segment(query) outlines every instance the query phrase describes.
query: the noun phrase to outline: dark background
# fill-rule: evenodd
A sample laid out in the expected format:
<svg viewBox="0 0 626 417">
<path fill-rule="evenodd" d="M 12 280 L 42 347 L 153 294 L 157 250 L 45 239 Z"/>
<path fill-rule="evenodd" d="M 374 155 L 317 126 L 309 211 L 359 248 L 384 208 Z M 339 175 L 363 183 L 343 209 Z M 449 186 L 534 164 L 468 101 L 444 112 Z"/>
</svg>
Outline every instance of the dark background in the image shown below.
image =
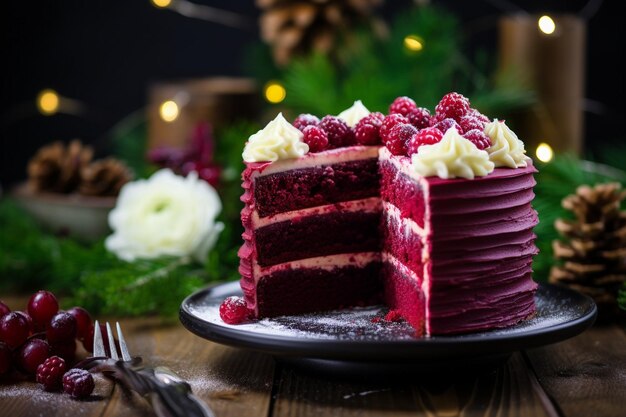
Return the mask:
<svg viewBox="0 0 626 417">
<path fill-rule="evenodd" d="M 247 75 L 244 51 L 258 40 L 258 28 L 253 24 L 247 31 L 184 17 L 168 10 L 157 9 L 147 0 L 109 1 L 101 0 L 79 1 L 4 1 L 0 19 L 3 76 L 0 109 L 1 136 L 0 183 L 6 186 L 24 177 L 27 160 L 40 145 L 59 139 L 80 138 L 87 142 L 101 142 L 113 125 L 127 115 L 145 105 L 147 88 L 151 82 L 209 75 Z M 624 71 L 619 63 L 624 61 L 624 25 L 620 1 L 539 1 L 473 0 L 469 1 L 434 1 L 458 15 L 467 34 L 466 45 L 469 50 L 487 48 L 495 54 L 497 17 L 502 14 L 522 9 L 527 12 L 556 14 L 562 12 L 579 13 L 587 5 L 589 11 L 596 4 L 602 4 L 588 22 L 586 109 L 586 149 L 593 152 L 609 141 L 615 143 L 624 139 Z M 44 88 L 56 89 L 63 96 L 77 99 L 87 104 L 90 109 L 84 118 L 61 114 L 45 117 L 37 114 L 34 97 Z M 248 15 L 254 23 L 259 13 L 252 0 L 194 0 L 200 3 Z M 410 5 L 411 1 L 387 0 L 380 13 L 387 19 Z"/>
</svg>

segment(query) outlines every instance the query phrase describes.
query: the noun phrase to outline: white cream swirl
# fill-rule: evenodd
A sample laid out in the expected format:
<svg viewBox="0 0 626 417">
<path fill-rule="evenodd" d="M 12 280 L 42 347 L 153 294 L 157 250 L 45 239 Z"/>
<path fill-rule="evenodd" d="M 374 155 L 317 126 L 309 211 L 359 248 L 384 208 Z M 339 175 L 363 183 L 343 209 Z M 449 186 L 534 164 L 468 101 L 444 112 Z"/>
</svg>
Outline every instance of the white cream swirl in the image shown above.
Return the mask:
<svg viewBox="0 0 626 417">
<path fill-rule="evenodd" d="M 496 119 L 492 122 L 485 125 L 484 131 L 490 138 L 493 145 L 486 150 L 489 154 L 489 159 L 494 163 L 496 167 L 507 167 L 511 168 L 526 167 L 528 158 L 525 154 L 524 144 L 510 128 L 502 121 Z"/>
<path fill-rule="evenodd" d="M 420 147 L 418 152 L 412 155 L 411 169 L 418 174 L 424 176 L 437 176 L 443 179 L 457 178 L 458 177 L 472 179 L 477 176 L 485 176 L 494 171 L 494 163 L 489 160 L 489 156 L 487 152 L 479 149 L 470 141 L 462 137 L 455 128 L 449 128 L 439 143 L 431 145 L 424 145 Z"/>
<path fill-rule="evenodd" d="M 345 121 L 348 126 L 352 128 L 363 118 L 369 115 L 370 111 L 366 108 L 360 100 L 356 100 L 353 105 L 349 108 L 341 112 L 337 117 Z"/>
<path fill-rule="evenodd" d="M 266 127 L 251 136 L 246 144 L 242 154 L 244 162 L 271 162 L 283 159 L 298 158 L 308 153 L 309 147 L 306 143 L 302 142 L 303 133 L 291 124 L 279 113 L 276 118 L 267 124 Z"/>
</svg>

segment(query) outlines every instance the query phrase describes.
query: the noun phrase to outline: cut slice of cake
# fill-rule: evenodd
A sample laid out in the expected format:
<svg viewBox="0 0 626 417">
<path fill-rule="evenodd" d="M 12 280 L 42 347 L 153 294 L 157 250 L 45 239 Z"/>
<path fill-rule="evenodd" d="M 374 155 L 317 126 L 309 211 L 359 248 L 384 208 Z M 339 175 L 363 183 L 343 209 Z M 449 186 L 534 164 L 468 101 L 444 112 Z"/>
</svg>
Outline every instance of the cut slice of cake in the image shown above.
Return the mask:
<svg viewBox="0 0 626 417">
<path fill-rule="evenodd" d="M 391 115 L 370 114 L 360 101 L 337 117 L 300 116 L 291 126 L 281 115 L 249 139 L 244 150 L 243 197 L 244 243 L 240 251 L 241 288 L 252 317 L 258 318 L 318 311 L 384 302 L 422 334 L 431 335 L 469 332 L 512 325 L 533 315 L 536 285 L 531 278 L 532 258 L 537 252 L 533 230 L 538 217 L 532 206 L 535 167 L 524 154 L 523 144 L 503 122 L 490 120 L 469 107 L 469 100 L 453 92 L 442 99 L 434 116 L 404 96 L 391 105 Z"/>
</svg>

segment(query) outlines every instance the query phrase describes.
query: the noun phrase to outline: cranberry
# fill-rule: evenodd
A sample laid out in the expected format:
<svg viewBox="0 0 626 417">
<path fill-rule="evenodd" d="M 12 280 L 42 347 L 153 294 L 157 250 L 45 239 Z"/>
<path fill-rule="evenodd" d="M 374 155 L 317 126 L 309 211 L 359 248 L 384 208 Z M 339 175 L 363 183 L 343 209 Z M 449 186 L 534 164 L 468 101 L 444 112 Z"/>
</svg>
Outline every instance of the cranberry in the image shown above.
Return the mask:
<svg viewBox="0 0 626 417">
<path fill-rule="evenodd" d="M 45 361 L 49 356 L 50 350 L 49 345 L 45 340 L 34 338 L 30 338 L 20 349 L 17 353 L 16 359 L 19 366 L 22 370 L 29 374 L 35 374 L 39 365 Z"/>
<path fill-rule="evenodd" d="M 67 369 L 67 366 L 64 359 L 57 356 L 53 356 L 46 359 L 43 363 L 38 366 L 36 374 L 36 381 L 42 385 L 46 391 L 57 391 L 61 386 L 62 378 Z"/>
<path fill-rule="evenodd" d="M 48 327 L 46 333 L 47 338 L 49 342 L 54 343 L 72 340 L 76 337 L 77 329 L 76 319 L 70 314 L 66 312 L 60 312 L 51 319 Z"/>
<path fill-rule="evenodd" d="M 8 345 L 3 342 L 0 342 L 0 376 L 6 373 L 11 369 L 12 361 L 12 356 L 11 351 Z"/>
<path fill-rule="evenodd" d="M 10 308 L 4 303 L 5 302 L 0 301 L 0 318 L 1 318 L 5 315 L 11 312 Z"/>
<path fill-rule="evenodd" d="M 77 330 L 76 334 L 79 339 L 83 339 L 88 333 L 92 323 L 91 317 L 87 311 L 81 307 L 74 307 L 66 311 L 70 314 L 76 319 Z"/>
<path fill-rule="evenodd" d="M 11 348 L 16 348 L 26 341 L 29 335 L 29 330 L 28 323 L 24 317 L 17 312 L 12 312 L 0 318 L 0 340 L 6 343 Z"/>
<path fill-rule="evenodd" d="M 74 398 L 84 398 L 90 395 L 93 391 L 95 387 L 94 381 L 92 375 L 86 370 L 74 368 L 67 372 L 63 377 L 63 389 L 65 393 L 69 394 Z"/>
<path fill-rule="evenodd" d="M 29 300 L 27 309 L 35 324 L 39 328 L 44 329 L 48 324 L 51 319 L 58 311 L 59 307 L 57 299 L 51 292 L 45 291 L 38 291 Z"/>
<path fill-rule="evenodd" d="M 29 332 L 32 333 L 35 331 L 34 324 L 32 318 L 26 313 L 22 311 L 16 311 L 16 313 L 20 314 L 26 321 L 28 325 L 29 329 Z"/>
<path fill-rule="evenodd" d="M 225 299 L 220 306 L 219 310 L 220 316 L 225 323 L 230 324 L 239 324 L 245 322 L 249 317 L 249 311 L 245 302 L 241 297 L 232 296 Z"/>
</svg>

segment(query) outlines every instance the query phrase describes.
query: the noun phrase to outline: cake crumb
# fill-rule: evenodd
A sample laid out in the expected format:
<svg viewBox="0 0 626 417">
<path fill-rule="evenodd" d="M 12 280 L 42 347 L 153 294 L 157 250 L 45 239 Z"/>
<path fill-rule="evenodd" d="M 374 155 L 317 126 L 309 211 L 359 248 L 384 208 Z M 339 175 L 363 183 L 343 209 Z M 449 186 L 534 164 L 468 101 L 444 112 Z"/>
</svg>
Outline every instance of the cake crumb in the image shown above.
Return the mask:
<svg viewBox="0 0 626 417">
<path fill-rule="evenodd" d="M 391 310 L 385 315 L 384 320 L 388 322 L 398 322 L 402 320 L 402 316 L 400 314 L 398 310 Z"/>
</svg>

